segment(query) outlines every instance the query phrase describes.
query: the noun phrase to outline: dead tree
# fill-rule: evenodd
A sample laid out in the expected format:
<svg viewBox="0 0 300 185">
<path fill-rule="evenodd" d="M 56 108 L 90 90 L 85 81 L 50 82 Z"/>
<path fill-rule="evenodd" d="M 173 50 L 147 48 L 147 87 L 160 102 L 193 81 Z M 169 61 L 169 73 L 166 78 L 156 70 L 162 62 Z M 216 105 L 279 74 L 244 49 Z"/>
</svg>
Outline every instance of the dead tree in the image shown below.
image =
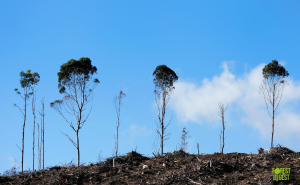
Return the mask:
<svg viewBox="0 0 300 185">
<path fill-rule="evenodd" d="M 121 101 L 123 97 L 123 96 L 127 96 L 121 91 L 120 91 L 118 96 L 115 97 L 114 100 L 115 109 L 117 114 L 117 119 L 116 126 L 117 132 L 115 138 L 115 155 L 117 158 L 118 154 L 118 132 L 120 124 L 120 117 L 121 105 L 122 105 Z"/>
<path fill-rule="evenodd" d="M 225 144 L 224 139 L 225 125 L 224 117 L 224 113 L 227 109 L 227 106 L 224 110 L 224 106 L 223 103 L 219 103 L 219 106 L 220 110 L 219 115 L 220 115 L 222 119 L 223 131 L 222 135 L 223 141 L 221 153 L 223 154 L 223 152 Z"/>
<path fill-rule="evenodd" d="M 38 130 L 38 170 L 41 170 L 41 153 L 40 138 L 41 133 L 40 129 L 39 124 L 37 124 Z"/>
<path fill-rule="evenodd" d="M 39 135 L 38 142 L 39 142 L 38 145 L 39 145 L 38 147 L 39 155 L 38 153 L 39 166 L 39 170 L 43 168 L 44 170 L 44 114 L 45 116 L 44 111 L 44 97 L 41 101 L 42 104 L 41 111 L 39 111 L 39 113 L 41 117 L 41 124 L 40 122 L 41 127 L 39 129 L 39 123 L 38 126 Z"/>
<path fill-rule="evenodd" d="M 222 141 L 221 143 L 222 139 L 221 141 L 222 135 L 222 130 L 220 130 L 220 136 L 219 134 L 220 138 L 220 153 L 222 153 Z"/>
<path fill-rule="evenodd" d="M 186 152 L 187 152 L 187 149 L 189 145 L 188 144 L 187 140 L 190 136 L 187 134 L 190 132 L 186 131 L 186 130 L 185 126 L 182 131 L 181 141 L 180 146 L 180 150 L 182 150 Z"/>
<path fill-rule="evenodd" d="M 275 112 L 279 104 L 282 97 L 283 88 L 287 82 L 287 81 L 283 80 L 283 78 L 289 76 L 289 74 L 284 67 L 277 63 L 279 62 L 275 60 L 272 60 L 272 62 L 265 66 L 263 69 L 262 73 L 264 78 L 263 83 L 260 87 L 260 94 L 262 94 L 264 98 L 267 108 L 267 110 L 272 120 L 272 124 L 271 143 L 271 148 L 273 147 L 273 143 L 274 127 Z M 270 112 L 268 108 L 268 104 L 269 102 L 272 107 L 272 115 Z"/>
<path fill-rule="evenodd" d="M 39 112 L 39 113 L 41 117 L 41 151 L 42 165 L 42 169 L 44 169 L 44 127 L 45 129 L 44 125 L 45 127 L 44 116 L 45 116 L 44 109 L 44 97 L 41 101 L 42 105 L 41 112 Z"/>
<path fill-rule="evenodd" d="M 154 89 L 155 98 L 158 110 L 158 117 L 159 123 L 156 122 L 157 128 L 157 132 L 160 138 L 160 143 L 161 155 L 163 155 L 163 151 L 164 141 L 168 139 L 170 137 L 170 133 L 168 134 L 165 133 L 166 129 L 169 125 L 172 119 L 172 117 L 167 125 L 166 125 L 164 121 L 165 119 L 165 115 L 171 91 L 176 88 L 174 86 L 173 88 L 173 83 L 177 81 L 178 77 L 174 71 L 165 65 L 158 65 L 153 73 L 154 78 L 153 81 L 155 85 L 155 91 Z M 162 105 L 160 101 L 160 100 L 162 99 Z"/>
</svg>

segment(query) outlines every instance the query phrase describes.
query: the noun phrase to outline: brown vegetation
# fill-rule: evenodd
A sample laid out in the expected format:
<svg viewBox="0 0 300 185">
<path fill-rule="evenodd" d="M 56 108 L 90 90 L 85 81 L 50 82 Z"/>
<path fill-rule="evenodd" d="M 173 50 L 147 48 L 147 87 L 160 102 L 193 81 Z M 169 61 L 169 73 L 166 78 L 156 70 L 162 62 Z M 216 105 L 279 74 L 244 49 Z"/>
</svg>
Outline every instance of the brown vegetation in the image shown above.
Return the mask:
<svg viewBox="0 0 300 185">
<path fill-rule="evenodd" d="M 226 154 L 217 153 L 209 155 L 191 155 L 181 150 L 161 156 L 149 158 L 133 151 L 117 158 L 109 158 L 105 161 L 99 163 L 76 167 L 75 165 L 55 166 L 47 169 L 32 173 L 26 173 L 8 177 L 0 177 L 0 184 L 107 184 L 119 184 L 163 184 L 167 185 L 176 184 L 267 184 L 300 184 L 300 152 L 294 152 L 285 147 L 278 146 L 267 152 L 259 154 L 230 153 Z M 272 168 L 290 168 L 290 176 L 288 181 L 273 181 Z M 115 164 L 113 168 L 113 160 Z"/>
</svg>

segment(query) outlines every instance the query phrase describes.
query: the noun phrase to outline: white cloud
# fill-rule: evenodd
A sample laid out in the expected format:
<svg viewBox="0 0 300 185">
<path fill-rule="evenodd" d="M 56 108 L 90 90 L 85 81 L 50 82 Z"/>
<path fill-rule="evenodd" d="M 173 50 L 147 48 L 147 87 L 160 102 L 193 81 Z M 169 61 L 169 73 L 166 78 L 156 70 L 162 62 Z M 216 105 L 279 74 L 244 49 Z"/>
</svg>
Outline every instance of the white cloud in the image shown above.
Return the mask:
<svg viewBox="0 0 300 185">
<path fill-rule="evenodd" d="M 143 126 L 145 127 L 138 126 L 140 125 L 132 124 L 131 123 L 129 130 L 128 130 L 130 138 L 130 141 L 133 141 L 135 137 L 139 136 L 140 137 L 144 137 L 150 135 L 152 132 L 152 130 L 147 128 L 148 127 Z"/>
<path fill-rule="evenodd" d="M 225 61 L 222 65 L 223 71 L 220 75 L 214 76 L 212 80 L 206 79 L 202 80 L 200 87 L 199 85 L 181 80 L 174 84 L 175 89 L 171 97 L 170 103 L 174 110 L 179 121 L 186 123 L 187 122 L 193 122 L 201 124 L 206 123 L 212 124 L 217 122 L 221 119 L 218 115 L 219 110 L 218 103 L 221 102 L 228 104 L 227 117 L 235 122 L 235 124 L 245 123 L 259 130 L 263 138 L 268 138 L 271 134 L 271 119 L 267 111 L 263 97 L 259 93 L 259 87 L 263 82 L 262 69 L 267 64 L 261 64 L 247 73 L 247 72 L 241 77 L 237 77 L 228 70 L 228 66 Z M 292 135 L 300 137 L 300 122 L 299 109 L 296 108 L 300 99 L 300 84 L 287 77 L 288 85 L 284 87 L 282 99 L 277 110 L 277 115 L 275 118 L 275 133 L 276 137 L 288 137 Z M 232 110 L 234 106 L 236 110 Z M 236 115 L 238 111 L 240 115 Z"/>
<path fill-rule="evenodd" d="M 235 76 L 228 71 L 228 67 L 226 63 L 223 63 L 223 67 L 224 71 L 220 76 L 214 76 L 212 80 L 204 79 L 201 87 L 197 87 L 197 85 L 192 83 L 182 81 L 175 83 L 175 89 L 172 95 L 170 102 L 176 112 L 176 114 L 180 121 L 185 122 L 191 121 L 198 123 L 203 123 L 207 121 L 216 121 L 219 119 L 216 115 L 218 114 L 218 103 L 222 102 L 225 104 L 229 104 L 233 102 L 242 95 L 242 92 L 238 86 L 238 80 L 235 79 Z"/>
</svg>

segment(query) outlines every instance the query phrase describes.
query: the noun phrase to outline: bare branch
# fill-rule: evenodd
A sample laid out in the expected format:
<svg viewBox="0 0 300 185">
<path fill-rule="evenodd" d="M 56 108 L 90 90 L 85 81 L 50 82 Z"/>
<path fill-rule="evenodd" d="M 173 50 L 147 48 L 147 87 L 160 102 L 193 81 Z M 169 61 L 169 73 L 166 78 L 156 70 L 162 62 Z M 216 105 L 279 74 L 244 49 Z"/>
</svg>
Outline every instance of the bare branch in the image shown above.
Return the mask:
<svg viewBox="0 0 300 185">
<path fill-rule="evenodd" d="M 70 106 L 67 102 L 69 101 L 66 101 L 68 100 L 64 101 L 69 109 L 74 113 L 69 112 L 65 107 L 63 103 L 63 105 L 66 112 L 73 116 L 74 116 L 74 117 L 76 120 L 77 122 L 79 119 L 77 115 L 79 114 L 79 112 L 75 110 L 73 105 L 72 104 L 70 108 Z"/>
<path fill-rule="evenodd" d="M 76 131 L 71 121 L 71 124 L 65 117 L 61 111 L 60 108 L 55 107 L 56 110 L 63 118 L 69 125 L 74 131 L 75 133 Z"/>
<path fill-rule="evenodd" d="M 268 102 L 268 97 L 271 97 L 267 95 L 266 95 L 264 90 L 267 89 L 265 87 L 261 86 L 260 87 L 261 91 L 259 92 L 263 94 L 264 100 L 267 107 L 268 115 L 269 113 L 270 118 L 272 118 L 272 116 L 270 112 L 269 111 L 268 104 L 267 100 Z M 272 104 L 271 101 L 270 102 L 269 100 L 270 104 Z"/>
<path fill-rule="evenodd" d="M 22 151 L 21 148 L 16 144 L 16 145 L 19 149 L 22 153 Z"/>
<path fill-rule="evenodd" d="M 77 146 L 75 142 L 66 134 L 62 132 L 61 133 L 63 134 L 71 141 L 75 148 L 77 148 Z"/>
<path fill-rule="evenodd" d="M 165 128 L 166 129 L 168 127 L 172 120 L 173 115 L 173 111 L 172 110 L 172 114 L 169 122 Z"/>
<path fill-rule="evenodd" d="M 81 122 L 81 126 L 79 128 L 81 129 L 88 118 L 91 112 L 92 109 L 92 105 L 90 109 L 90 110 L 86 118 Z"/>
<path fill-rule="evenodd" d="M 19 110 L 23 115 L 24 116 L 25 116 L 24 109 L 22 109 L 16 104 L 13 105 L 19 109 Z"/>
<path fill-rule="evenodd" d="M 167 133 L 169 134 L 164 135 L 164 141 L 169 139 L 171 135 L 171 133 Z"/>
</svg>

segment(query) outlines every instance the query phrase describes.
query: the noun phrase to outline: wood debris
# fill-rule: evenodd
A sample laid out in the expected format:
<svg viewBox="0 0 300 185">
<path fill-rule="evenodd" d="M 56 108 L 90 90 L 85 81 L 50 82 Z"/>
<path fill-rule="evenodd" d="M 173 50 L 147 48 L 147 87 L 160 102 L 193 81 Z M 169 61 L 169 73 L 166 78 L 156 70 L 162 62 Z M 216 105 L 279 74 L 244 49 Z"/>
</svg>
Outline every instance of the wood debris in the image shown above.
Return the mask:
<svg viewBox="0 0 300 185">
<path fill-rule="evenodd" d="M 252 154 L 236 153 L 220 154 L 220 153 L 201 155 L 195 155 L 189 154 L 181 150 L 172 153 L 168 153 L 164 156 L 146 157 L 134 151 L 127 153 L 126 155 L 115 158 L 109 158 L 102 162 L 85 166 L 77 167 L 73 165 L 63 167 L 59 166 L 50 167 L 46 170 L 10 176 L 0 176 L 0 184 L 95 184 L 101 184 L 108 185 L 121 184 L 125 185 L 134 184 L 161 184 L 165 185 L 178 184 L 235 184 L 276 184 L 272 177 L 272 168 L 290 168 L 290 180 L 280 182 L 286 184 L 300 184 L 300 152 L 296 152 L 281 146 L 272 148 L 269 152 L 264 152 L 260 154 Z M 113 167 L 113 159 L 115 163 L 115 167 Z"/>
</svg>

